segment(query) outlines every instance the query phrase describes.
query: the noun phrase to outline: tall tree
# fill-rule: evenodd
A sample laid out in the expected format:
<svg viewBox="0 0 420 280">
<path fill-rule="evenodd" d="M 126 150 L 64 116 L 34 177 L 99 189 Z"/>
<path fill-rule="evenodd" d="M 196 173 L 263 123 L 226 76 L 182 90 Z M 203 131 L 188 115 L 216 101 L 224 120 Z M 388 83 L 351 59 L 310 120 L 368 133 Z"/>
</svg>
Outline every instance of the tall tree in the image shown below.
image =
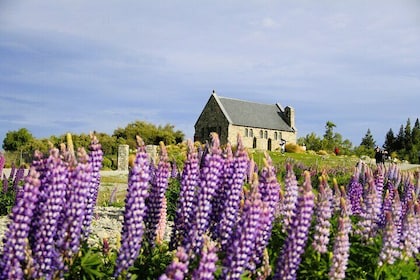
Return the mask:
<svg viewBox="0 0 420 280">
<path fill-rule="evenodd" d="M 396 150 L 396 137 L 395 137 L 392 129 L 390 129 L 387 133 L 385 137 L 385 141 L 383 147 L 383 148 L 389 152 L 397 151 Z"/>
<path fill-rule="evenodd" d="M 334 140 L 334 132 L 333 130 L 336 126 L 333 122 L 329 121 L 327 121 L 325 127 L 325 132 L 323 136 L 323 149 L 328 150 L 333 150 L 336 144 Z"/>
<path fill-rule="evenodd" d="M 420 123 L 418 117 L 415 122 L 414 126 L 412 130 L 411 136 L 413 145 L 415 146 L 419 146 L 420 144 Z"/>
<path fill-rule="evenodd" d="M 364 139 L 363 137 L 360 145 L 363 146 L 365 146 L 365 148 L 370 149 L 374 149 L 376 145 L 376 143 L 374 139 L 372 134 L 371 133 L 370 129 L 368 129 L 364 137 Z"/>
<path fill-rule="evenodd" d="M 404 131 L 404 127 L 405 126 L 401 125 L 398 133 L 395 140 L 395 145 L 394 147 L 395 151 L 400 151 L 400 150 L 404 149 L 405 135 Z"/>
<path fill-rule="evenodd" d="M 412 134 L 411 123 L 410 118 L 408 118 L 404 131 L 404 140 L 403 145 L 404 143 L 404 148 L 406 151 L 410 151 L 413 147 L 412 138 Z"/>
</svg>

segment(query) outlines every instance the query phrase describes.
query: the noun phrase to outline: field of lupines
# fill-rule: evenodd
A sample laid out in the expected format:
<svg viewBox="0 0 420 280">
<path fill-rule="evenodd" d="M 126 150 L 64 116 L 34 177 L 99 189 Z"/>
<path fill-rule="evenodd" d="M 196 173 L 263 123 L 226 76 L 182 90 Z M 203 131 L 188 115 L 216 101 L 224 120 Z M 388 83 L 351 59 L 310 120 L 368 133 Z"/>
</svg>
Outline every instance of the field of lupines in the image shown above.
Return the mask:
<svg viewBox="0 0 420 280">
<path fill-rule="evenodd" d="M 249 157 L 239 137 L 234 149 L 229 145 L 221 149 L 217 135 L 213 133 L 211 142 L 203 149 L 197 150 L 189 141 L 187 156 L 180 174 L 171 166 L 165 145 L 161 145 L 158 163 L 154 164 L 149 160 L 144 144 L 139 137 L 136 158 L 129 172 L 123 224 L 118 249 L 112 249 L 105 238 L 100 247 L 90 247 L 87 243 L 99 189 L 102 154 L 100 145 L 93 134 L 89 152 L 79 149 L 76 153 L 64 146 L 59 150 L 52 147 L 48 156 L 37 153 L 27 176 L 20 171 L 3 180 L 3 193 L 16 188 L 16 197 L 0 255 L 0 279 L 419 279 L 420 217 L 419 195 L 420 189 L 419 176 L 410 172 L 401 172 L 396 165 L 380 165 L 372 167 L 360 162 L 355 168 L 350 181 L 345 185 L 340 185 L 326 173 L 312 174 L 289 162 L 284 167 L 284 178 L 279 178 L 279 172 L 267 154 L 260 169 Z M 167 193 L 175 181 L 178 187 L 174 224 L 169 242 L 163 239 L 167 218 Z"/>
</svg>

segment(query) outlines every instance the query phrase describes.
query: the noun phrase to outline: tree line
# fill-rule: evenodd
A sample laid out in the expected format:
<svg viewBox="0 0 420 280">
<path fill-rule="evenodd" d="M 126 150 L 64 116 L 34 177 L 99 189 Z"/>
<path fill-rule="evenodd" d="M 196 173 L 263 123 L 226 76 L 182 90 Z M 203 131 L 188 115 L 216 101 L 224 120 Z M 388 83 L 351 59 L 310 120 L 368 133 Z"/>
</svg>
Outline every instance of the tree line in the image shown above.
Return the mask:
<svg viewBox="0 0 420 280">
<path fill-rule="evenodd" d="M 136 148 L 136 135 L 140 135 L 146 144 L 158 145 L 161 141 L 168 145 L 181 143 L 185 137 L 183 132 L 175 129 L 173 125 L 167 124 L 163 126 L 157 126 L 153 124 L 142 121 L 135 121 L 122 128 L 115 129 L 112 135 L 101 132 L 94 132 L 101 144 L 104 155 L 103 167 L 115 168 L 117 159 L 118 145 L 127 144 L 132 151 Z M 32 162 L 33 152 L 38 150 L 45 154 L 48 153 L 51 146 L 59 147 L 60 143 L 66 143 L 66 137 L 67 133 L 59 136 L 51 136 L 47 138 L 36 139 L 27 128 L 22 128 L 18 130 L 7 132 L 2 145 L 8 156 L 10 162 L 14 162 L 17 165 L 24 163 Z M 89 134 L 85 133 L 77 134 L 72 132 L 72 137 L 74 148 L 83 147 L 87 149 L 91 140 Z"/>
<path fill-rule="evenodd" d="M 331 153 L 336 148 L 343 154 L 349 155 L 354 154 L 359 156 L 366 155 L 374 158 L 375 152 L 375 148 L 378 146 L 369 128 L 358 146 L 353 146 L 351 142 L 347 139 L 343 140 L 341 133 L 334 132 L 335 125 L 332 121 L 327 121 L 325 127 L 325 132 L 322 137 L 318 137 L 314 132 L 298 139 L 298 144 L 303 145 L 304 143 L 308 150 L 320 151 L 324 150 Z M 391 127 L 386 134 L 384 144 L 380 148 L 387 151 L 391 158 L 396 158 L 400 160 L 406 160 L 412 163 L 420 163 L 420 122 L 418 117 L 412 127 L 410 118 L 409 117 L 405 125 L 401 125 L 397 135 L 395 134 Z"/>
</svg>

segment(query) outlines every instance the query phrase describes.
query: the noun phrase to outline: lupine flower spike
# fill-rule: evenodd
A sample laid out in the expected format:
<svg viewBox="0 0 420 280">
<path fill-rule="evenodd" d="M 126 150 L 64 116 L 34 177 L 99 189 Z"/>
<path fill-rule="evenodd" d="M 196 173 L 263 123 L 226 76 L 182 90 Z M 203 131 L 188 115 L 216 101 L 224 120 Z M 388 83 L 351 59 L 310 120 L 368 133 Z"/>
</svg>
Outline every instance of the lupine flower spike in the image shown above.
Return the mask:
<svg viewBox="0 0 420 280">
<path fill-rule="evenodd" d="M 234 233 L 232 242 L 229 247 L 226 253 L 226 256 L 223 262 L 224 268 L 222 272 L 221 279 L 239 279 L 246 268 L 254 253 L 257 238 L 261 233 L 260 221 L 262 213 L 262 206 L 261 195 L 258 188 L 258 177 L 255 173 L 254 177 L 254 181 L 251 187 L 251 190 L 245 200 L 242 215 Z"/>
<path fill-rule="evenodd" d="M 289 226 L 288 235 L 277 261 L 275 273 L 273 279 L 277 280 L 284 279 L 297 279 L 297 271 L 301 261 L 301 257 L 305 249 L 305 246 L 308 238 L 309 230 L 311 224 L 314 205 L 314 195 L 312 191 L 312 188 L 309 171 L 304 171 L 305 181 L 300 189 L 298 199 L 295 210 L 294 218 Z"/>
<path fill-rule="evenodd" d="M 327 253 L 327 246 L 329 242 L 330 229 L 331 225 L 330 220 L 332 216 L 332 199 L 330 190 L 327 182 L 326 176 L 322 175 L 320 178 L 320 182 L 316 204 L 315 214 L 316 218 L 314 238 L 312 245 L 317 252 L 322 253 Z"/>
<path fill-rule="evenodd" d="M 84 212 L 86 208 L 88 191 L 92 178 L 92 167 L 89 161 L 87 153 L 83 148 L 78 148 L 78 162 L 76 166 L 72 167 L 69 172 L 69 185 L 72 186 L 68 188 L 66 198 L 66 206 L 64 209 L 62 217 L 63 221 L 59 230 L 57 244 L 66 263 L 70 263 L 73 256 L 79 251 L 80 239 L 82 231 L 82 226 L 85 216 Z"/>
<path fill-rule="evenodd" d="M 153 245 L 155 241 L 156 236 L 156 232 L 160 219 L 162 204 L 166 191 L 168 187 L 168 182 L 170 175 L 170 165 L 168 156 L 166 148 L 162 141 L 160 143 L 160 153 L 159 162 L 156 170 L 155 177 L 152 183 L 148 198 L 146 200 L 146 205 L 147 207 L 145 220 L 146 226 L 146 236 L 149 243 Z"/>
<path fill-rule="evenodd" d="M 381 201 L 377 193 L 377 188 L 371 174 L 366 177 L 368 177 L 367 193 L 363 202 L 362 206 L 362 210 L 360 214 L 360 219 L 357 226 L 356 234 L 359 234 L 364 241 L 372 240 L 372 238 L 376 236 L 379 220 Z"/>
<path fill-rule="evenodd" d="M 242 192 L 242 188 L 246 178 L 247 173 L 247 169 L 249 165 L 249 158 L 247 153 L 243 145 L 241 137 L 238 134 L 238 139 L 237 152 L 236 150 L 233 166 L 234 171 L 233 171 L 231 184 L 226 190 L 227 196 L 226 194 L 225 206 L 221 215 L 221 219 L 217 225 L 218 238 L 219 237 L 222 248 L 222 250 L 226 250 L 231 240 L 232 234 L 234 227 L 237 222 L 239 213 L 238 214 L 241 198 Z"/>
<path fill-rule="evenodd" d="M 50 150 L 50 155 L 45 163 L 46 169 L 46 173 L 40 189 L 40 196 L 39 203 L 37 208 L 33 232 L 34 232 L 32 241 L 34 245 L 32 249 L 34 264 L 34 278 L 44 278 L 48 279 L 52 277 L 58 268 L 62 267 L 61 259 L 57 257 L 59 253 L 55 243 L 57 236 L 59 225 L 61 221 L 60 213 L 65 206 L 65 196 L 68 183 L 68 171 L 67 167 L 60 157 L 58 149 L 54 148 Z"/>
<path fill-rule="evenodd" d="M 30 225 L 38 199 L 39 189 L 40 185 L 39 174 L 33 167 L 29 170 L 29 174 L 25 179 L 23 191 L 18 193 L 18 197 L 10 215 L 10 222 L 5 234 L 5 243 L 3 246 L 3 256 L 0 262 L 0 280 L 17 279 L 24 279 L 24 271 L 29 260 L 26 259 L 27 251 L 29 248 L 28 238 L 30 230 Z"/>
<path fill-rule="evenodd" d="M 204 239 L 204 243 L 203 248 L 201 253 L 200 262 L 198 268 L 194 271 L 191 280 L 211 280 L 215 278 L 214 274 L 217 268 L 216 264 L 218 257 L 216 253 L 217 249 L 215 242 L 211 241 L 209 237 L 205 236 Z"/>
<path fill-rule="evenodd" d="M 265 166 L 263 168 L 259 180 L 259 190 L 261 194 L 261 198 L 263 203 L 261 209 L 260 232 L 257 237 L 256 242 L 256 248 L 254 251 L 249 268 L 252 272 L 261 263 L 264 250 L 268 243 L 270 238 L 275 217 L 276 210 L 278 209 L 280 185 L 277 180 L 275 170 L 270 157 L 266 152 L 264 162 Z"/>
<path fill-rule="evenodd" d="M 378 265 L 381 266 L 385 264 L 392 264 L 401 257 L 399 246 L 399 237 L 397 228 L 394 222 L 392 212 L 385 212 L 386 221 L 386 225 L 385 230 L 383 234 L 383 243 L 381 251 L 379 256 L 379 260 Z"/>
<path fill-rule="evenodd" d="M 347 201 L 344 196 L 341 199 L 341 211 L 340 216 L 338 222 L 338 230 L 336 235 L 334 241 L 333 251 L 330 269 L 328 274 L 330 279 L 337 280 L 345 279 L 345 274 L 347 267 L 350 247 L 349 236 L 351 229 L 351 222 L 348 211 L 349 207 Z"/>
<path fill-rule="evenodd" d="M 89 149 L 89 161 L 91 165 L 92 171 L 92 179 L 88 189 L 89 191 L 87 198 L 87 202 L 84 221 L 83 224 L 83 236 L 86 240 L 90 233 L 90 227 L 94 212 L 94 208 L 96 204 L 100 183 L 101 178 L 100 174 L 100 170 L 102 167 L 103 152 L 102 151 L 101 145 L 95 135 L 91 133 L 90 135 L 91 141 Z"/>
<path fill-rule="evenodd" d="M 286 171 L 284 196 L 285 199 L 283 203 L 282 210 L 283 210 L 282 215 L 283 225 L 283 230 L 286 232 L 294 218 L 296 205 L 298 198 L 298 184 L 294 173 L 292 164 L 288 162 L 286 165 Z"/>
<path fill-rule="evenodd" d="M 412 257 L 419 253 L 419 247 L 417 243 L 417 239 L 420 234 L 418 226 L 416 223 L 416 214 L 414 210 L 414 201 L 407 201 L 407 211 L 403 225 L 402 236 L 401 235 L 402 250 L 403 260 L 407 260 Z"/>
<path fill-rule="evenodd" d="M 132 266 L 139 253 L 144 232 L 144 218 L 146 211 L 146 207 L 145 200 L 148 195 L 150 173 L 148 157 L 146 152 L 144 143 L 140 137 L 137 137 L 137 152 L 134 164 L 129 174 L 127 195 L 125 201 L 124 219 L 121 236 L 122 243 L 118 253 L 114 275 L 116 277 L 123 273 L 127 273 L 128 276 L 127 270 Z"/>
<path fill-rule="evenodd" d="M 212 210 L 212 201 L 220 182 L 220 174 L 223 164 L 223 160 L 221 154 L 219 138 L 216 133 L 211 133 L 212 138 L 211 145 L 208 152 L 203 160 L 203 164 L 200 175 L 200 186 L 197 195 L 195 216 L 192 226 L 192 233 L 189 235 L 185 245 L 187 246 L 191 245 L 190 249 L 191 249 L 195 256 L 200 252 L 203 242 L 203 236 L 209 227 Z"/>
<path fill-rule="evenodd" d="M 188 255 L 183 247 L 179 247 L 175 255 L 175 257 L 171 264 L 167 267 L 165 273 L 159 277 L 159 280 L 183 280 L 186 278 L 188 271 L 188 263 L 189 265 Z"/>
<path fill-rule="evenodd" d="M 187 141 L 187 158 L 181 175 L 180 190 L 174 225 L 171 238 L 170 247 L 173 249 L 178 247 L 183 240 L 183 236 L 188 232 L 191 226 L 191 222 L 193 215 L 194 208 L 193 210 L 195 190 L 198 185 L 199 175 L 199 163 L 198 154 L 191 140 Z"/>
</svg>

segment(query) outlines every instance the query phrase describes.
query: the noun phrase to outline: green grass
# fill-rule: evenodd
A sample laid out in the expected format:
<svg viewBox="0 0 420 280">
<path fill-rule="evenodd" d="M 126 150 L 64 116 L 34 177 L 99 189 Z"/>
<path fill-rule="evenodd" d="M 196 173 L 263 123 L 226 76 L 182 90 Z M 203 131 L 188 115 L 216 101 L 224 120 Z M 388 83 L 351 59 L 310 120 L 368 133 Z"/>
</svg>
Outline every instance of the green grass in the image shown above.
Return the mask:
<svg viewBox="0 0 420 280">
<path fill-rule="evenodd" d="M 354 166 L 359 160 L 359 158 L 355 156 L 338 156 L 327 154 L 329 155 L 319 155 L 311 152 L 303 153 L 287 153 L 282 154 L 278 152 L 268 152 L 275 166 L 285 165 L 286 161 L 291 160 L 296 163 L 300 163 L 308 167 L 315 168 L 319 170 L 326 168 L 328 169 L 342 167 L 346 168 L 350 168 Z M 263 162 L 264 152 L 252 152 L 251 155 L 254 159 L 258 166 L 262 166 Z"/>
</svg>

